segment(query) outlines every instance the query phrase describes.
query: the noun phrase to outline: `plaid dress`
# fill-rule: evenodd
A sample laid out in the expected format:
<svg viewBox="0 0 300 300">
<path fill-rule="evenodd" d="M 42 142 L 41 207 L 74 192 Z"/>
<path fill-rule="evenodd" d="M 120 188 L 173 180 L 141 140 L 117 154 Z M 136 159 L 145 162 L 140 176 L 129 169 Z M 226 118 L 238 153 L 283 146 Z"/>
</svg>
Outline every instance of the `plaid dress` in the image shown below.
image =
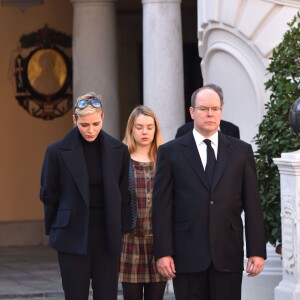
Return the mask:
<svg viewBox="0 0 300 300">
<path fill-rule="evenodd" d="M 137 206 L 137 223 L 136 227 L 133 231 L 125 233 L 123 237 L 123 243 L 120 261 L 120 272 L 119 276 L 121 282 L 138 283 L 143 283 L 164 281 L 168 280 L 158 273 L 153 254 L 153 240 L 151 220 L 152 214 L 152 198 L 154 179 L 154 164 L 150 162 L 139 162 L 132 159 L 135 181 L 135 186 Z"/>
</svg>

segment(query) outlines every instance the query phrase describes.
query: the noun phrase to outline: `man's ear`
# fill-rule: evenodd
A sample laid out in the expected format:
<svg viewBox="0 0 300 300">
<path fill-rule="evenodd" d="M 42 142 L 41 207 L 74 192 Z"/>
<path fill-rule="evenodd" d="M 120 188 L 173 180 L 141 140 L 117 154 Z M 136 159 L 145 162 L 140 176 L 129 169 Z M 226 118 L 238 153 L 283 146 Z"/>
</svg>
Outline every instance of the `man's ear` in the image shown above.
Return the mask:
<svg viewBox="0 0 300 300">
<path fill-rule="evenodd" d="M 189 110 L 191 118 L 192 119 L 194 120 L 194 113 L 195 109 L 192 107 L 190 107 Z"/>
</svg>

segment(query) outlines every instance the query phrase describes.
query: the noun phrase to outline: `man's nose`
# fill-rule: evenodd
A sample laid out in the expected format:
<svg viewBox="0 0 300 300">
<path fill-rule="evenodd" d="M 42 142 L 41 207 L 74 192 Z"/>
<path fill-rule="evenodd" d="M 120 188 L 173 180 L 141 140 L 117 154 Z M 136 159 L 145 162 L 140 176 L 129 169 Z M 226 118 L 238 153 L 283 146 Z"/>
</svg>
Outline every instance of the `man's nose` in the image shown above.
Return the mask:
<svg viewBox="0 0 300 300">
<path fill-rule="evenodd" d="M 207 114 L 210 116 L 214 114 L 213 113 L 212 108 L 208 108 L 207 110 Z"/>
</svg>

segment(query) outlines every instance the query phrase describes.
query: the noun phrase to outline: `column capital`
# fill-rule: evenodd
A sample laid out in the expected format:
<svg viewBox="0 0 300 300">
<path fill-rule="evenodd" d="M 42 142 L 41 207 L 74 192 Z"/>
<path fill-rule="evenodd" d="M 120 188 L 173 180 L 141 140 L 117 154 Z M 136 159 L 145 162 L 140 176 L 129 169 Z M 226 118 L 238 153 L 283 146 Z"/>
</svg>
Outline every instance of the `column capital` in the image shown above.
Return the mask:
<svg viewBox="0 0 300 300">
<path fill-rule="evenodd" d="M 280 174 L 291 175 L 300 175 L 300 150 L 296 150 L 298 151 L 286 153 L 282 153 L 280 158 L 273 158 L 274 163 L 277 165 L 279 170 Z"/>
<path fill-rule="evenodd" d="M 181 0 L 142 0 L 142 4 L 158 3 L 169 4 L 173 3 L 177 3 L 180 4 L 181 2 Z"/>
</svg>

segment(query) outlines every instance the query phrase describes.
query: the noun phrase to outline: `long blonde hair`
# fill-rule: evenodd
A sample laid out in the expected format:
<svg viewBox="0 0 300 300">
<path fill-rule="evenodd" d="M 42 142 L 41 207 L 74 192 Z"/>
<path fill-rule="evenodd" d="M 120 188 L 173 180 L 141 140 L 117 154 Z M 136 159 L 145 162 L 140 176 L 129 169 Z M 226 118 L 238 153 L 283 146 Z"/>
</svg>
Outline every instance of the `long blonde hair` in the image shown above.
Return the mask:
<svg viewBox="0 0 300 300">
<path fill-rule="evenodd" d="M 154 121 L 155 127 L 155 132 L 153 141 L 152 141 L 150 149 L 148 155 L 150 160 L 154 163 L 156 162 L 157 154 L 158 147 L 163 143 L 160 126 L 159 125 L 157 117 L 151 109 L 145 106 L 140 105 L 133 109 L 128 119 L 125 134 L 123 141 L 128 147 L 129 151 L 130 154 L 134 152 L 136 149 L 136 144 L 132 133 L 135 120 L 139 115 L 143 114 L 143 115 L 152 117 Z"/>
</svg>

